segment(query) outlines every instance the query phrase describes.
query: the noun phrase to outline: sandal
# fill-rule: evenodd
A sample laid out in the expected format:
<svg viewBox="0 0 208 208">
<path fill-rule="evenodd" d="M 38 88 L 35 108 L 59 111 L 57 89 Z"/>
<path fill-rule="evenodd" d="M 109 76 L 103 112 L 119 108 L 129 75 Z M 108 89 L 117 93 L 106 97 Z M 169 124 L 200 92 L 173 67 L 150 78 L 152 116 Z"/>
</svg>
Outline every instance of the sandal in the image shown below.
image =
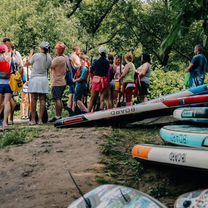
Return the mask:
<svg viewBox="0 0 208 208">
<path fill-rule="evenodd" d="M 2 129 L 5 130 L 9 129 L 9 125 L 7 124 L 2 124 Z"/>
<path fill-rule="evenodd" d="M 31 121 L 30 120 L 29 125 L 36 125 L 36 123 Z"/>
</svg>

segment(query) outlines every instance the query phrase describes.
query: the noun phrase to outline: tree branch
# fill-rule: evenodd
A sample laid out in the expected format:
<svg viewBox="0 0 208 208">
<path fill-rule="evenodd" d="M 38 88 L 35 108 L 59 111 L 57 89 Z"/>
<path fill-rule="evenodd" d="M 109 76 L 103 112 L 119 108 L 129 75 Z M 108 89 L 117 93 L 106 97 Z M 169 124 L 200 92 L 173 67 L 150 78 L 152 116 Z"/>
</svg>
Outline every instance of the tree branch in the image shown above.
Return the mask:
<svg viewBox="0 0 208 208">
<path fill-rule="evenodd" d="M 77 10 L 79 8 L 82 1 L 83 0 L 78 0 L 73 9 L 72 12 L 67 15 L 67 19 L 68 17 L 70 20 L 71 16 L 73 16 L 73 15 Z"/>
<path fill-rule="evenodd" d="M 110 6 L 100 18 L 95 26 L 92 31 L 93 36 L 97 31 L 101 25 L 103 21 L 106 17 L 112 10 L 114 5 L 118 3 L 119 0 L 114 0 L 112 4 Z"/>
<path fill-rule="evenodd" d="M 119 31 L 115 31 L 117 32 L 113 33 L 109 39 L 103 42 L 96 44 L 96 46 L 95 47 L 91 47 L 90 46 L 89 51 L 97 46 L 100 46 L 108 43 L 111 42 L 116 35 Z"/>
</svg>

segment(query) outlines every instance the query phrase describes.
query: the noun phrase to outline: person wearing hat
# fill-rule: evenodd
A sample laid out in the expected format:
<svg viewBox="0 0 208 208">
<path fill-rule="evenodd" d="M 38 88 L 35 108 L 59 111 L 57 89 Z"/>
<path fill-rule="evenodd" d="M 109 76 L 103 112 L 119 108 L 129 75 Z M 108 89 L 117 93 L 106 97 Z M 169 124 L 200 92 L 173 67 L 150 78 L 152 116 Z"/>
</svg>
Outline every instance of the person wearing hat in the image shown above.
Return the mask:
<svg viewBox="0 0 208 208">
<path fill-rule="evenodd" d="M 0 112 L 4 111 L 4 118 L 2 124 L 3 129 L 7 129 L 9 127 L 8 124 L 8 118 L 11 111 L 10 101 L 12 96 L 12 91 L 9 84 L 10 78 L 10 72 L 11 74 L 10 65 L 10 57 L 6 55 L 7 49 L 8 48 L 4 45 L 0 45 Z"/>
<path fill-rule="evenodd" d="M 52 90 L 52 95 L 55 101 L 55 106 L 56 116 L 48 121 L 50 122 L 54 122 L 59 119 L 61 118 L 63 106 L 62 99 L 62 97 L 66 87 L 66 79 L 65 79 L 69 64 L 69 60 L 68 58 L 64 53 L 66 49 L 66 45 L 64 43 L 60 42 L 56 44 L 55 48 L 56 52 L 56 56 L 52 61 L 51 70 Z"/>
<path fill-rule="evenodd" d="M 100 110 L 103 110 L 104 108 L 104 101 L 108 95 L 109 83 L 108 76 L 110 65 L 109 61 L 107 59 L 107 52 L 105 48 L 101 47 L 99 50 L 100 58 L 94 62 L 91 68 L 92 82 L 91 97 L 89 105 L 89 112 L 91 112 L 94 106 L 98 96 L 100 93 Z"/>
<path fill-rule="evenodd" d="M 52 59 L 50 55 L 49 54 L 50 48 L 50 44 L 47 42 L 42 42 L 40 46 L 40 52 L 35 54 L 34 54 L 33 50 L 31 53 L 28 64 L 32 65 L 32 66 L 29 83 L 28 87 L 28 91 L 31 95 L 31 119 L 30 124 L 36 124 L 36 110 L 37 100 L 39 99 L 40 104 L 39 119 L 39 124 L 42 124 L 42 120 L 46 107 L 46 93 L 47 95 L 49 91 L 48 72 L 48 71 L 51 66 Z"/>
</svg>

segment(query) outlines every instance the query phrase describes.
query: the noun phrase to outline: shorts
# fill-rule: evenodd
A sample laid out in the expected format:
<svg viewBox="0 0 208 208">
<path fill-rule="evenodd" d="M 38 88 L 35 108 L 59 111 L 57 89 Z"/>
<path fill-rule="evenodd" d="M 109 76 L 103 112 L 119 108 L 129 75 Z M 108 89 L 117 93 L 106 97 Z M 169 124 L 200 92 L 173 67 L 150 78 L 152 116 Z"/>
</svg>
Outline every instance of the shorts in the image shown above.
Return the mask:
<svg viewBox="0 0 208 208">
<path fill-rule="evenodd" d="M 7 94 L 5 93 L 13 94 L 12 90 L 11 89 L 9 84 L 0 84 L 0 94 Z"/>
<path fill-rule="evenodd" d="M 113 80 L 110 82 L 110 86 L 111 92 L 114 92 L 115 88 L 115 80 Z"/>
<path fill-rule="evenodd" d="M 116 81 L 115 84 L 115 91 L 120 91 L 121 85 L 119 81 Z"/>
<path fill-rule="evenodd" d="M 70 85 L 69 88 L 69 93 L 71 94 L 75 94 L 75 88 L 74 84 L 72 85 Z"/>
<path fill-rule="evenodd" d="M 66 87 L 67 86 L 52 86 L 52 95 L 55 100 L 61 100 Z"/>
<path fill-rule="evenodd" d="M 82 101 L 82 100 L 86 95 L 87 97 L 87 86 L 82 86 L 84 85 L 81 86 L 79 85 L 75 87 L 75 91 L 74 100 L 76 103 L 78 100 Z"/>
<path fill-rule="evenodd" d="M 109 82 L 107 78 L 107 77 L 94 76 L 92 82 L 92 91 L 97 92 L 101 92 L 109 87 Z"/>
<path fill-rule="evenodd" d="M 127 103 L 132 102 L 132 98 L 134 91 L 135 87 L 130 87 L 126 88 L 129 83 L 127 82 L 128 83 L 123 83 L 122 93 L 123 92 L 124 92 L 126 100 L 126 102 L 129 102 Z"/>
<path fill-rule="evenodd" d="M 148 89 L 149 89 L 149 85 L 146 83 L 142 81 L 141 82 L 139 86 L 138 85 L 139 95 L 148 95 L 149 94 Z"/>
</svg>

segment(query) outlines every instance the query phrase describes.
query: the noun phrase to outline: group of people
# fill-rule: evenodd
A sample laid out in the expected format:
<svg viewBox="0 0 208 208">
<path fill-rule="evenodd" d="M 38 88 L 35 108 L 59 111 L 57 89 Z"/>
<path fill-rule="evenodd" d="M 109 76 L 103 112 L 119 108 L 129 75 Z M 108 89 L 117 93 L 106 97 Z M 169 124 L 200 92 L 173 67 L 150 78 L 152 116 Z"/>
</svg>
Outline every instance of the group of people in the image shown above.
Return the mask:
<svg viewBox="0 0 208 208">
<path fill-rule="evenodd" d="M 48 122 L 54 122 L 62 117 L 62 112 L 64 108 L 68 111 L 70 115 L 75 115 L 81 113 L 94 112 L 92 111 L 107 109 L 121 105 L 121 98 L 123 97 L 122 102 L 126 105 L 133 105 L 132 101 L 133 95 L 137 96 L 139 91 L 142 101 L 146 101 L 150 82 L 151 63 L 149 54 L 142 54 L 142 64 L 137 70 L 133 62 L 133 54 L 127 53 L 124 57 L 108 55 L 106 48 L 99 48 L 99 58 L 91 64 L 88 56 L 81 50 L 80 46 L 75 46 L 70 56 L 65 55 L 67 47 L 63 42 L 58 42 L 55 47 L 55 54 L 52 59 L 50 52 L 51 48 L 49 42 L 41 42 L 38 54 L 33 49 L 27 60 L 23 61 L 19 52 L 15 50 L 11 41 L 9 38 L 5 38 L 0 46 L 0 112 L 3 118 L 2 125 L 4 129 L 9 127 L 8 122 L 9 118 L 13 122 L 12 114 L 15 104 L 14 94 L 10 87 L 10 75 L 17 70 L 21 72 L 24 84 L 22 94 L 22 104 L 21 109 L 23 118 L 27 118 L 30 112 L 30 124 L 42 124 L 45 111 L 47 111 L 46 102 L 46 97 L 49 92 L 50 94 L 49 85 L 51 82 L 51 90 L 52 96 L 55 102 L 55 116 Z M 67 86 L 69 86 L 68 105 L 64 107 L 62 100 Z M 37 117 L 37 103 L 39 100 L 39 113 Z M 90 93 L 90 99 L 88 96 Z M 49 82 L 49 77 L 51 78 Z"/>
<path fill-rule="evenodd" d="M 92 63 L 90 63 L 89 57 L 81 50 L 80 46 L 75 46 L 71 55 L 66 55 L 66 45 L 62 42 L 58 42 L 55 46 L 55 54 L 53 58 L 50 56 L 51 47 L 48 42 L 41 42 L 38 54 L 32 50 L 29 58 L 23 61 L 19 52 L 15 50 L 11 41 L 9 38 L 4 38 L 2 45 L 0 45 L 0 112 L 3 118 L 2 125 L 4 129 L 9 127 L 8 123 L 10 115 L 10 121 L 13 122 L 13 116 L 15 104 L 14 94 L 10 87 L 10 75 L 20 69 L 23 78 L 24 86 L 22 93 L 22 104 L 21 109 L 23 118 L 28 118 L 30 113 L 30 125 L 41 124 L 44 122 L 44 115 L 47 110 L 46 103 L 46 97 L 49 92 L 50 94 L 49 85 L 51 82 L 51 90 L 52 96 L 55 102 L 55 117 L 51 118 L 48 122 L 54 122 L 62 117 L 62 112 L 64 108 L 69 112 L 70 116 L 73 115 L 107 109 L 114 107 L 118 107 L 122 104 L 128 106 L 133 104 L 133 97 L 140 97 L 140 102 L 147 101 L 148 90 L 150 85 L 151 65 L 150 55 L 146 53 L 142 54 L 141 59 L 141 65 L 137 69 L 133 63 L 134 59 L 132 53 L 128 52 L 124 57 L 120 56 L 115 56 L 108 54 L 105 48 L 99 48 L 99 58 Z M 196 55 L 193 59 L 187 71 L 191 72 L 192 77 L 190 87 L 201 85 L 204 81 L 205 73 L 206 58 L 202 53 L 202 47 L 198 44 L 194 51 Z M 67 106 L 64 106 L 62 100 L 67 87 L 69 85 L 68 101 Z M 39 100 L 39 113 L 37 116 L 37 103 Z"/>
</svg>

